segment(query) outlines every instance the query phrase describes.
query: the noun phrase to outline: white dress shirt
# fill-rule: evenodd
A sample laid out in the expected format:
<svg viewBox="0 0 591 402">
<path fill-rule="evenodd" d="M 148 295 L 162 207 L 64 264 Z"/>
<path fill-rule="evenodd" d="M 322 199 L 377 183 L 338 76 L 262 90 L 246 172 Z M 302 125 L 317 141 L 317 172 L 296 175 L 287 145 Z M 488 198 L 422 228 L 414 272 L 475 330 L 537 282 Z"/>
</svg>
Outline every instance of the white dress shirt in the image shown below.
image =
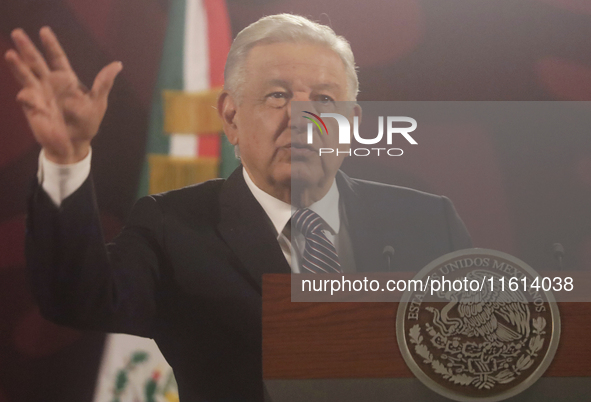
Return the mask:
<svg viewBox="0 0 591 402">
<path fill-rule="evenodd" d="M 42 149 L 39 156 L 38 170 L 37 175 L 38 181 L 55 205 L 59 207 L 64 199 L 76 191 L 84 182 L 90 173 L 91 167 L 91 158 L 92 150 L 90 150 L 88 155 L 82 160 L 73 164 L 57 164 L 50 161 L 46 158 Z"/>
<path fill-rule="evenodd" d="M 292 216 L 296 212 L 296 208 L 270 195 L 257 187 L 248 174 L 245 168 L 243 168 L 243 174 L 246 182 L 252 193 L 269 217 L 272 222 L 277 234 L 277 239 L 285 257 L 291 267 L 293 273 L 300 273 L 299 266 L 299 261 L 301 260 L 305 245 L 305 239 L 304 235 L 296 231 L 291 231 L 294 245 L 285 234 L 285 228 Z M 315 212 L 326 222 L 328 229 L 324 230 L 324 234 L 335 246 L 339 256 L 339 236 L 337 236 L 340 230 L 339 197 L 339 192 L 335 180 L 324 197 L 310 206 L 309 209 Z"/>
</svg>

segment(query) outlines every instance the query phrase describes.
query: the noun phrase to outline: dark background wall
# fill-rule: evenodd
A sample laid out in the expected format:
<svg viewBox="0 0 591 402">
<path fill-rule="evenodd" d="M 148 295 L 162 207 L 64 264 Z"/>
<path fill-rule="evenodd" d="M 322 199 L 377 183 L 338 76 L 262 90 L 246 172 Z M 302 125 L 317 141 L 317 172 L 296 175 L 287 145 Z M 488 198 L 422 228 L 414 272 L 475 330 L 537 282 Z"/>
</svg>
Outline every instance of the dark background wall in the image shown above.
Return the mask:
<svg viewBox="0 0 591 402">
<path fill-rule="evenodd" d="M 261 16 L 281 12 L 298 13 L 326 23 L 350 40 L 360 68 L 361 100 L 479 100 L 512 101 L 591 100 L 591 3 L 580 0 L 446 0 L 300 0 L 227 0 L 234 34 Z M 389 165 L 388 181 L 450 196 L 470 230 L 477 245 L 509 252 L 539 269 L 551 266 L 549 245 L 560 240 L 567 250 L 566 268 L 587 270 L 591 264 L 591 136 L 582 130 L 561 132 L 542 138 L 531 132 L 518 138 L 496 131 L 453 127 L 448 138 L 413 159 L 402 159 Z M 93 168 L 98 198 L 107 238 L 118 232 L 133 202 L 144 153 L 147 121 L 167 19 L 168 0 L 0 0 L 0 53 L 10 48 L 9 32 L 17 26 L 36 36 L 41 25 L 51 25 L 59 36 L 81 80 L 89 86 L 101 67 L 111 60 L 121 60 L 125 67 L 114 88 L 105 121 L 94 144 Z M 0 63 L 0 401 L 91 401 L 104 335 L 97 333 L 76 331 L 52 325 L 41 318 L 28 289 L 23 253 L 25 203 L 28 183 L 34 176 L 39 150 L 15 101 L 17 87 L 4 63 Z M 362 172 L 369 178 L 380 178 L 379 172 Z"/>
</svg>

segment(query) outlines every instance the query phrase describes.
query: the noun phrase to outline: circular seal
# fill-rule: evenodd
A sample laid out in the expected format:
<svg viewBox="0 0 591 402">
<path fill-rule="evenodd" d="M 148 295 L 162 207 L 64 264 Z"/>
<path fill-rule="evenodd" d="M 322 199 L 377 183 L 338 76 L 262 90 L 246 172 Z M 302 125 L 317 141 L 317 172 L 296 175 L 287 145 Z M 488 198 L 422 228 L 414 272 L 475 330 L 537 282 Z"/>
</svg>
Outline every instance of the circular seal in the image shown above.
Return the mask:
<svg viewBox="0 0 591 402">
<path fill-rule="evenodd" d="M 537 273 L 522 261 L 512 256 L 498 251 L 474 248 L 454 252 L 441 257 L 427 265 L 414 277 L 424 285 L 414 287 L 403 295 L 397 313 L 397 339 L 404 360 L 416 377 L 432 390 L 446 397 L 459 401 L 498 401 L 514 396 L 531 386 L 546 370 L 554 356 L 560 338 L 560 320 L 557 305 L 551 292 L 544 291 Z"/>
</svg>

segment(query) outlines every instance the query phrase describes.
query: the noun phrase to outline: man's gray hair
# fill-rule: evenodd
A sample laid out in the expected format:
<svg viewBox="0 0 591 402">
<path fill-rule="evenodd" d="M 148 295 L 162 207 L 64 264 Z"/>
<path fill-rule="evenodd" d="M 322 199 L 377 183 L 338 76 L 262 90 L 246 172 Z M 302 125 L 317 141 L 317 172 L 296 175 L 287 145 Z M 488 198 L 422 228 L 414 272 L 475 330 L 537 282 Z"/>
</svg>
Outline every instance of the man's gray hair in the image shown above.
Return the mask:
<svg viewBox="0 0 591 402">
<path fill-rule="evenodd" d="M 260 44 L 290 42 L 294 43 L 303 42 L 311 43 L 325 46 L 339 55 L 343 62 L 348 79 L 347 88 L 349 100 L 356 100 L 359 85 L 354 58 L 350 45 L 344 37 L 336 35 L 330 27 L 312 21 L 302 16 L 290 14 L 278 14 L 261 18 L 242 30 L 233 41 L 227 59 L 224 72 L 225 88 L 240 101 L 242 86 L 245 81 L 245 63 L 249 50 Z"/>
</svg>

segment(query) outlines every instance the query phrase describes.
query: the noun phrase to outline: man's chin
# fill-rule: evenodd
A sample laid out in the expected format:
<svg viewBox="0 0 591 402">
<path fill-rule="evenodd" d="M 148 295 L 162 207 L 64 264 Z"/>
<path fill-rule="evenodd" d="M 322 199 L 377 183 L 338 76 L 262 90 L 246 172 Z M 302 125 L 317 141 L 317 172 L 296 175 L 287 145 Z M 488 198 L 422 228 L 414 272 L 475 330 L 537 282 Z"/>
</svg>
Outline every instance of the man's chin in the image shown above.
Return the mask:
<svg viewBox="0 0 591 402">
<path fill-rule="evenodd" d="M 320 169 L 316 169 L 308 162 L 300 162 L 292 161 L 291 166 L 291 178 L 292 184 L 297 184 L 314 183 L 319 181 L 320 177 L 323 173 Z"/>
<path fill-rule="evenodd" d="M 276 183 L 284 183 L 292 187 L 292 191 L 305 189 L 311 187 L 315 187 L 320 183 L 327 179 L 327 174 L 319 165 L 314 163 L 297 161 L 292 160 L 290 164 L 286 164 L 275 170 L 274 178 Z"/>
</svg>

